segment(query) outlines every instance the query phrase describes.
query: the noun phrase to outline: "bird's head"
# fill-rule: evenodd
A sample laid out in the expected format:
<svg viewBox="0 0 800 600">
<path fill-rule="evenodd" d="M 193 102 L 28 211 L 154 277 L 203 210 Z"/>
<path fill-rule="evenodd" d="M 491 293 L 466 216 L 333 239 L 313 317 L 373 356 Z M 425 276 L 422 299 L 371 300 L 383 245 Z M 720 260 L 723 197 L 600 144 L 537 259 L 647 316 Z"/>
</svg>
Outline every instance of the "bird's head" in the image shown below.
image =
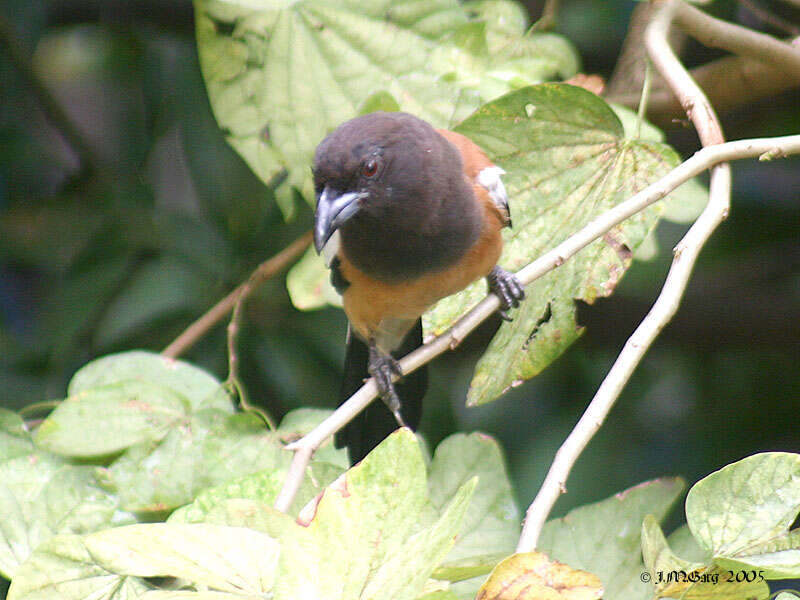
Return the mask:
<svg viewBox="0 0 800 600">
<path fill-rule="evenodd" d="M 461 160 L 454 148 L 426 122 L 409 114 L 379 112 L 358 117 L 342 124 L 320 143 L 315 153 L 313 171 L 317 202 L 314 229 L 315 247 L 319 253 L 334 233 L 338 231 L 358 230 L 360 224 L 401 223 L 410 228 L 420 229 L 421 222 L 447 193 L 452 177 L 461 178 Z"/>
</svg>

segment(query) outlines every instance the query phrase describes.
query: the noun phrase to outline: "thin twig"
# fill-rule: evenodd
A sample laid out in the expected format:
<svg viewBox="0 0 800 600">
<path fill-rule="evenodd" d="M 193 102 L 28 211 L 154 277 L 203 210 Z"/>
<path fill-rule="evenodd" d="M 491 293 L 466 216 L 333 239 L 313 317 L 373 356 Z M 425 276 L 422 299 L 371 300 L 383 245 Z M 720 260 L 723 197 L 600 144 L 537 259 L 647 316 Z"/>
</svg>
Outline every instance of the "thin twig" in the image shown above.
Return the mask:
<svg viewBox="0 0 800 600">
<path fill-rule="evenodd" d="M 233 381 L 238 379 L 238 356 L 236 347 L 237 337 L 241 327 L 241 316 L 242 306 L 246 296 L 251 292 L 251 287 L 248 280 L 242 287 L 242 289 L 234 305 L 231 319 L 227 327 L 228 374 L 227 381 Z"/>
<path fill-rule="evenodd" d="M 800 50 L 787 43 L 768 35 L 737 25 L 719 20 L 684 2 L 677 2 L 674 7 L 675 13 L 674 20 L 676 25 L 706 46 L 724 49 L 736 54 L 752 58 L 781 69 L 796 82 L 800 80 Z"/>
<path fill-rule="evenodd" d="M 283 269 L 305 250 L 311 242 L 312 234 L 308 231 L 274 256 L 259 265 L 245 282 L 241 284 L 192 324 L 162 351 L 163 356 L 174 358 L 179 356 L 189 349 L 232 310 L 240 298 L 245 298 L 273 276 Z"/>
<path fill-rule="evenodd" d="M 249 281 L 243 285 L 242 290 L 234 306 L 232 316 L 227 328 L 228 375 L 224 385 L 228 388 L 229 393 L 236 394 L 241 411 L 253 413 L 260 417 L 270 430 L 274 431 L 277 427 L 276 423 L 266 411 L 260 407 L 250 403 L 244 386 L 238 376 L 238 365 L 237 338 L 241 328 L 241 314 L 244 302 L 252 291 L 252 287 Z"/>
<path fill-rule="evenodd" d="M 53 94 L 37 73 L 31 61 L 28 53 L 16 35 L 11 24 L 4 15 L 0 15 L 0 46 L 4 46 L 12 62 L 34 93 L 40 105 L 51 124 L 58 130 L 77 156 L 81 173 L 88 174 L 97 171 L 100 161 L 92 148 Z"/>
<path fill-rule="evenodd" d="M 565 441 L 560 447 L 537 495 L 527 510 L 524 527 L 517 546 L 517 552 L 527 552 L 534 549 L 546 520 L 559 496 L 566 491 L 566 482 L 573 466 L 583 450 L 601 426 L 633 372 L 652 343 L 677 310 L 700 250 L 717 226 L 728 216 L 731 178 L 729 164 L 723 163 L 712 167 L 709 191 L 709 204 L 674 250 L 674 258 L 662 290 L 650 311 L 628 340 L 584 413 Z M 669 0 L 659 4 L 645 35 L 645 42 L 650 59 L 679 99 L 694 124 L 704 148 L 709 149 L 725 141 L 716 113 L 706 97 L 674 54 L 667 40 L 670 27 L 681 2 Z"/>
<path fill-rule="evenodd" d="M 703 149 L 659 180 L 597 218 L 566 240 L 519 271 L 517 275 L 523 284 L 527 285 L 559 266 L 586 246 L 623 221 L 664 197 L 681 184 L 720 162 L 757 156 L 778 148 L 785 154 L 800 153 L 800 135 L 737 141 Z M 324 421 L 302 438 L 285 447 L 295 453 L 281 491 L 274 507 L 285 512 L 293 501 L 313 452 L 326 440 L 345 425 L 376 397 L 377 389 L 373 379 L 369 379 L 365 384 Z M 403 373 L 410 373 L 446 351 L 455 347 L 473 330 L 500 306 L 496 295 L 489 295 L 465 315 L 448 330 L 399 361 Z"/>
</svg>

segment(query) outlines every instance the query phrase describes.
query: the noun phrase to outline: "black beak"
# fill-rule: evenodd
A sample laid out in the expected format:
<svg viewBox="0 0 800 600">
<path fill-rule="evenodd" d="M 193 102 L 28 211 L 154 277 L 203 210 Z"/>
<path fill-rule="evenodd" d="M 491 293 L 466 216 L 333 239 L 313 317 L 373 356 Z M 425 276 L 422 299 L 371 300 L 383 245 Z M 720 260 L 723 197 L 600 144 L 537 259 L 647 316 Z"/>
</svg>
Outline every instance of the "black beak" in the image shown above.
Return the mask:
<svg viewBox="0 0 800 600">
<path fill-rule="evenodd" d="M 326 186 L 318 198 L 314 226 L 314 242 L 316 250 L 319 254 L 325 245 L 336 230 L 340 227 L 360 209 L 359 200 L 367 195 L 363 192 L 348 192 L 339 195 Z"/>
</svg>

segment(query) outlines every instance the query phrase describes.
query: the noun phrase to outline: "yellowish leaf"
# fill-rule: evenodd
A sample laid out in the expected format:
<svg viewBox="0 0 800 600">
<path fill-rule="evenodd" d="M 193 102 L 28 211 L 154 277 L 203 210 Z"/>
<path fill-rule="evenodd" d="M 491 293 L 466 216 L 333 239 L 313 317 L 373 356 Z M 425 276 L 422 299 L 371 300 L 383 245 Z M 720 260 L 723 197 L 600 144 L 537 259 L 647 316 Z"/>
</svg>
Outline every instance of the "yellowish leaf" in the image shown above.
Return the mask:
<svg viewBox="0 0 800 600">
<path fill-rule="evenodd" d="M 567 565 L 549 559 L 546 555 L 537 552 L 513 554 L 497 565 L 478 593 L 477 600 L 599 600 L 603 594 L 603 587 L 598 577 L 589 572 L 573 569 Z"/>
</svg>

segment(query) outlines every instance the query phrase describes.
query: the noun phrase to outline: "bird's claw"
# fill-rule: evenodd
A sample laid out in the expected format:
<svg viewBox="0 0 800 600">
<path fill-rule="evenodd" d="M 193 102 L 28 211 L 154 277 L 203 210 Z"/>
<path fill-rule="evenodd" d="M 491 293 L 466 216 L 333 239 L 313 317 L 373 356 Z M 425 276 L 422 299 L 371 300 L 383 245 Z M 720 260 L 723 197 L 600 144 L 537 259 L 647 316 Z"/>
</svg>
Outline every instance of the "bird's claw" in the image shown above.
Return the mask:
<svg viewBox="0 0 800 600">
<path fill-rule="evenodd" d="M 525 297 L 524 287 L 516 276 L 516 275 L 496 265 L 487 277 L 487 280 L 490 292 L 494 293 L 500 300 L 500 306 L 498 313 L 503 320 L 508 321 L 513 321 L 507 311 L 512 308 L 516 308 Z"/>
<path fill-rule="evenodd" d="M 374 343 L 370 343 L 369 348 L 369 353 L 368 372 L 375 380 L 382 400 L 393 414 L 399 426 L 403 428 L 407 426 L 400 412 L 401 407 L 401 403 L 392 379 L 393 376 L 402 377 L 403 373 L 398 361 L 391 356 L 380 351 Z"/>
</svg>

